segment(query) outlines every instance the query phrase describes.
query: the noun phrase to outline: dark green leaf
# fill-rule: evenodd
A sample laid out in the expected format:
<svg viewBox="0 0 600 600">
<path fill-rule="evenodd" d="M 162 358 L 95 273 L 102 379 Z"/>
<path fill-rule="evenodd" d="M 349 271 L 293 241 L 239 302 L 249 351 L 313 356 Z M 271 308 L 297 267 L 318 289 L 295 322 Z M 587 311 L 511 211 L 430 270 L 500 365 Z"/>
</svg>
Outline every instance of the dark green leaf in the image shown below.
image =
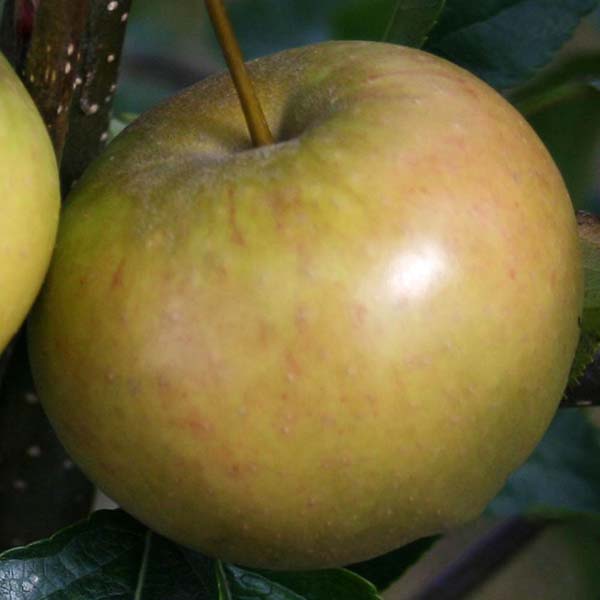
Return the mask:
<svg viewBox="0 0 600 600">
<path fill-rule="evenodd" d="M 152 533 L 142 525 L 121 511 L 98 511 L 86 521 L 61 531 L 50 539 L 0 554 L 0 598 L 39 600 L 131 600 L 136 592 L 145 600 L 215 600 L 217 596 L 216 579 L 213 561 L 186 550 Z"/>
<path fill-rule="evenodd" d="M 335 569 L 307 572 L 286 572 L 252 571 L 226 564 L 221 564 L 219 581 L 223 600 L 378 600 L 379 596 L 374 586 L 356 574 L 344 569 Z"/>
<path fill-rule="evenodd" d="M 397 580 L 431 548 L 439 538 L 439 536 L 434 536 L 421 539 L 400 548 L 394 551 L 366 562 L 356 564 L 352 565 L 348 568 L 374 584 L 378 590 L 382 591 L 389 587 L 393 582 Z"/>
<path fill-rule="evenodd" d="M 354 39 L 379 41 L 383 40 L 394 43 L 415 47 L 421 47 L 442 12 L 445 0 L 371 0 L 367 2 L 363 0 L 354 0 L 349 2 L 340 3 L 336 10 L 332 12 L 331 22 L 333 30 L 331 35 L 337 39 Z"/>
<path fill-rule="evenodd" d="M 575 208 L 579 210 L 593 210 L 597 204 L 597 187 L 598 169 L 597 150 L 600 139 L 600 97 L 594 83 L 600 78 L 600 54 L 596 52 L 572 55 L 537 77 L 530 83 L 515 90 L 509 95 L 509 99 L 528 119 L 554 158 L 565 180 Z"/>
<path fill-rule="evenodd" d="M 591 90 L 596 92 L 600 91 L 600 57 L 597 52 L 592 54 L 578 55 L 562 62 L 554 68 L 550 69 L 529 84 L 518 88 L 509 94 L 508 98 L 525 117 L 530 118 L 544 111 L 565 103 L 576 102 L 579 106 Z M 561 115 L 554 115 L 553 123 Z M 593 98 L 597 101 L 598 97 L 594 94 Z M 581 153 L 578 153 L 578 159 L 581 159 Z"/>
<path fill-rule="evenodd" d="M 361 0 L 353 0 L 339 4 L 339 8 L 331 13 L 330 22 L 332 30 L 330 35 L 335 39 L 344 39 L 380 41 L 385 38 L 386 34 L 391 25 L 398 2 L 398 0 L 372 0 L 368 2 Z M 400 30 L 398 36 L 399 40 L 401 36 Z M 407 45 L 411 45 L 407 40 Z"/>
<path fill-rule="evenodd" d="M 397 0 L 394 12 L 384 36 L 385 41 L 420 48 L 425 42 L 429 33 L 437 22 L 444 8 L 445 0 Z"/>
<path fill-rule="evenodd" d="M 582 412 L 576 409 L 560 410 L 543 439 L 527 462 L 510 477 L 504 488 L 488 507 L 488 513 L 497 516 L 509 516 L 529 511 L 534 508 L 543 506 L 578 511 L 600 511 L 600 431 L 593 426 Z"/>
<path fill-rule="evenodd" d="M 483 0 L 476 2 L 469 0 L 447 0 L 445 10 L 437 27 L 432 31 L 426 48 L 470 70 L 498 89 L 505 89 L 521 83 L 550 61 L 558 49 L 569 39 L 580 20 L 598 5 L 598 0 Z"/>
<path fill-rule="evenodd" d="M 97 512 L 87 520 L 64 530 L 47 540 L 0 554 L 0 598 L 20 598 L 27 592 L 27 600 L 130 600 L 135 597 L 149 600 L 292 600 L 378 600 L 379 596 L 373 585 L 355 573 L 342 569 L 290 573 L 249 570 L 218 562 L 175 544 L 155 534 L 120 510 Z"/>
</svg>

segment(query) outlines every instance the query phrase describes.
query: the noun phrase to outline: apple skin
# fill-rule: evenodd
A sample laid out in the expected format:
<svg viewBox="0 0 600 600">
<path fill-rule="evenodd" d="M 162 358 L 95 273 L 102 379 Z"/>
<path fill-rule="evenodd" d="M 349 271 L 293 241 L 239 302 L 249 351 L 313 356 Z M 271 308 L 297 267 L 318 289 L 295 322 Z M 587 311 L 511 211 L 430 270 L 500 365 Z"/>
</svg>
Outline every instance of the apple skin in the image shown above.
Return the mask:
<svg viewBox="0 0 600 600">
<path fill-rule="evenodd" d="M 3 350 L 24 320 L 41 286 L 50 261 L 58 224 L 60 204 L 60 189 L 55 155 L 45 126 L 31 98 L 5 58 L 0 53 L 0 353 Z"/>
<path fill-rule="evenodd" d="M 420 51 L 376 43 L 338 42 L 291 50 L 250 63 L 251 72 L 278 144 L 252 150 L 237 98 L 227 74 L 207 79 L 139 118 L 94 164 L 69 198 L 47 284 L 31 321 L 30 347 L 36 381 L 45 407 L 63 443 L 93 480 L 127 510 L 160 533 L 207 554 L 252 567 L 304 569 L 341 565 L 370 558 L 425 535 L 444 531 L 476 516 L 538 443 L 560 401 L 578 338 L 583 287 L 575 218 L 563 180 L 544 147 L 522 117 L 493 90 L 460 68 Z"/>
</svg>

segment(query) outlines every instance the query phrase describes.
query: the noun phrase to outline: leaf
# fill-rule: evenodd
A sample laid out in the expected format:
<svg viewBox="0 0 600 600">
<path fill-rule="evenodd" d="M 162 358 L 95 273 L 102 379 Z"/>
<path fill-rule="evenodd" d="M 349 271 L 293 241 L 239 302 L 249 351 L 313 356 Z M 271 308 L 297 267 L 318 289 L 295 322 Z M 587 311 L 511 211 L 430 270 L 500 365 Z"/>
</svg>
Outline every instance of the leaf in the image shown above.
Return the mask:
<svg viewBox="0 0 600 600">
<path fill-rule="evenodd" d="M 0 554 L 0 598 L 21 598 L 25 592 L 28 600 L 164 600 L 353 600 L 380 600 L 375 587 L 357 574 L 343 569 L 288 573 L 250 570 L 219 562 L 180 546 L 152 532 L 121 510 L 97 511 L 89 519 L 66 529 L 46 540 Z"/>
<path fill-rule="evenodd" d="M 386 33 L 393 25 L 395 13 L 401 4 L 414 3 L 409 0 L 405 2 L 401 0 L 372 0 L 368 2 L 361 0 L 352 0 L 348 2 L 340 3 L 336 10 L 331 11 L 329 23 L 331 28 L 330 37 L 337 39 L 365 40 L 380 41 L 386 37 Z M 400 42 L 402 31 L 398 31 L 398 40 L 388 40 Z M 429 4 L 431 0 L 425 0 L 425 4 Z M 407 45 L 412 45 L 406 41 Z"/>
<path fill-rule="evenodd" d="M 425 48 L 470 70 L 498 89 L 507 89 L 523 82 L 529 78 L 540 68 L 549 62 L 557 51 L 569 39 L 580 20 L 598 6 L 598 0 L 483 0 L 476 2 L 469 0 L 447 0 L 446 7 L 438 25 L 433 30 Z"/>
<path fill-rule="evenodd" d="M 348 568 L 374 584 L 378 590 L 382 591 L 386 589 L 394 582 L 400 578 L 411 566 L 419 561 L 425 553 L 429 551 L 438 540 L 439 535 L 420 539 L 384 555 L 362 563 L 358 563 L 350 566 Z"/>
<path fill-rule="evenodd" d="M 596 205 L 598 168 L 597 150 L 600 139 L 600 113 L 599 90 L 594 86 L 600 77 L 600 52 L 576 53 L 569 57 L 562 56 L 559 63 L 535 77 L 533 81 L 511 92 L 508 98 L 528 119 L 552 155 L 563 176 L 576 209 L 589 210 Z"/>
<path fill-rule="evenodd" d="M 227 564 L 222 564 L 219 570 L 219 581 L 223 600 L 381 600 L 375 587 L 369 582 L 352 572 L 344 569 L 335 569 L 307 572 L 289 572 L 251 571 Z"/>
<path fill-rule="evenodd" d="M 380 41 L 385 41 L 415 47 L 421 47 L 438 19 L 444 6 L 445 0 L 371 0 L 367 2 L 363 0 L 355 0 L 343 3 L 331 11 L 332 36 L 336 39 L 354 39 Z"/>
<path fill-rule="evenodd" d="M 425 42 L 429 33 L 437 22 L 444 8 L 445 0 L 397 0 L 394 12 L 384 36 L 384 41 L 420 48 Z"/>
<path fill-rule="evenodd" d="M 600 512 L 600 431 L 593 426 L 582 412 L 576 409 L 560 410 L 547 433 L 527 462 L 509 478 L 504 488 L 488 506 L 487 513 L 494 516 L 510 516 L 530 511 L 536 507 L 548 507 L 579 511 Z"/>
<path fill-rule="evenodd" d="M 600 56 L 597 52 L 592 54 L 576 55 L 561 62 L 558 66 L 548 70 L 529 84 L 521 87 L 508 94 L 508 98 L 522 114 L 529 119 L 533 116 L 550 108 L 556 108 L 558 105 L 575 101 L 579 105 L 593 90 L 593 99 L 597 102 L 597 92 L 600 92 Z M 581 160 L 580 152 L 576 159 Z M 597 128 L 592 127 L 592 133 Z"/>
<path fill-rule="evenodd" d="M 579 231 L 582 250 L 585 286 L 583 311 L 581 321 L 581 335 L 572 368 L 570 379 L 572 384 L 578 383 L 584 375 L 586 369 L 592 362 L 600 349 L 600 218 L 586 213 L 578 213 L 578 219 Z"/>
<path fill-rule="evenodd" d="M 217 598 L 216 578 L 213 561 L 190 552 L 154 534 L 120 510 L 95 512 L 88 520 L 63 530 L 51 538 L 26 547 L 12 550 L 0 555 L 0 598 L 26 598 L 32 600 L 130 600 L 138 597 L 147 600 L 210 600 Z"/>
</svg>

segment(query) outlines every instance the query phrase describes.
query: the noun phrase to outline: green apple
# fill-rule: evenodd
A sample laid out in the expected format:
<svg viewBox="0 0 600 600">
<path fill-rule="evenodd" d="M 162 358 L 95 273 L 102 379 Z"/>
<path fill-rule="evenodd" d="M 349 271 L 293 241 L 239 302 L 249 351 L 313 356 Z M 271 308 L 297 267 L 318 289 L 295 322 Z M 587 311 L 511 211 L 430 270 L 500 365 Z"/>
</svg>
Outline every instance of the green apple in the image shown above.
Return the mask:
<svg viewBox="0 0 600 600">
<path fill-rule="evenodd" d="M 208 554 L 245 565 L 278 569 L 319 568 L 364 560 L 425 535 L 444 531 L 476 516 L 538 443 L 560 401 L 576 346 L 582 295 L 580 253 L 572 206 L 560 175 L 545 148 L 522 117 L 491 88 L 456 66 L 420 51 L 379 43 L 330 43 L 288 51 L 250 63 L 251 72 L 278 144 L 251 149 L 236 93 L 227 74 L 210 78 L 144 115 L 115 141 L 85 175 L 68 202 L 47 284 L 32 320 L 30 345 L 36 380 L 45 407 L 67 449 L 95 482 L 124 508 L 162 534 Z"/>
<path fill-rule="evenodd" d="M 55 155 L 44 124 L 32 100 L 5 58 L 0 53 L 0 354 L 23 321 L 40 288 L 50 260 L 57 229 L 60 203 L 60 192 Z"/>
</svg>

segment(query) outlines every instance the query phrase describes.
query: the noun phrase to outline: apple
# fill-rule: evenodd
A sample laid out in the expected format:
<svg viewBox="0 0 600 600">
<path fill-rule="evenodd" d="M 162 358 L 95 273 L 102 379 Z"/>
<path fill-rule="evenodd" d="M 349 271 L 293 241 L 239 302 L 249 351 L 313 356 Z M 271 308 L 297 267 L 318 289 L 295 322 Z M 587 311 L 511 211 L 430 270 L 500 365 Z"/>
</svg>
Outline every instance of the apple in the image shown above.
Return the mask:
<svg viewBox="0 0 600 600">
<path fill-rule="evenodd" d="M 32 100 L 4 56 L 0 53 L 0 354 L 25 318 L 41 286 L 50 260 L 57 229 L 60 203 L 60 191 L 55 155 L 45 126 Z"/>
<path fill-rule="evenodd" d="M 155 531 L 209 555 L 248 566 L 281 569 L 322 568 L 364 560 L 428 534 L 445 531 L 476 516 L 539 442 L 561 399 L 578 339 L 582 292 L 580 253 L 572 205 L 556 165 L 524 119 L 498 94 L 463 69 L 421 51 L 378 43 L 338 42 L 291 50 L 250 63 L 250 70 L 278 144 L 252 149 L 230 76 L 213 76 L 143 115 L 119 137 L 89 169 L 68 200 L 46 286 L 31 320 L 30 346 L 36 382 L 49 417 L 72 456 L 108 495 Z"/>
</svg>

